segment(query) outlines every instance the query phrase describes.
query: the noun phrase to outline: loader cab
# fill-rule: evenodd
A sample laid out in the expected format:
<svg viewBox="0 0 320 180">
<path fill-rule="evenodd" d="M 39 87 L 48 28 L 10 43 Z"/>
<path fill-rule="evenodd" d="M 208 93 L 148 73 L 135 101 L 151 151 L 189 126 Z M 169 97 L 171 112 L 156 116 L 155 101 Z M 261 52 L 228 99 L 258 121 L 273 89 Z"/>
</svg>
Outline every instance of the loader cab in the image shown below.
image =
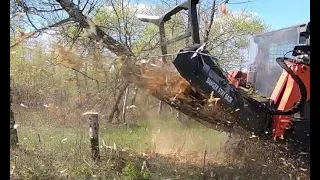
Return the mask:
<svg viewBox="0 0 320 180">
<path fill-rule="evenodd" d="M 295 46 L 300 45 L 305 45 L 308 41 L 305 33 L 308 25 L 310 29 L 310 23 L 307 24 L 302 24 L 270 32 L 257 35 L 250 38 L 248 66 L 248 72 L 247 83 L 250 83 L 259 94 L 266 97 L 270 97 L 277 82 L 283 70 L 276 62 L 276 58 L 285 56 L 293 58 L 292 52 L 288 52 L 293 50 Z"/>
<path fill-rule="evenodd" d="M 302 26 L 300 30 L 301 30 L 299 38 L 299 44 L 308 45 L 310 45 L 310 21 L 306 26 Z"/>
</svg>

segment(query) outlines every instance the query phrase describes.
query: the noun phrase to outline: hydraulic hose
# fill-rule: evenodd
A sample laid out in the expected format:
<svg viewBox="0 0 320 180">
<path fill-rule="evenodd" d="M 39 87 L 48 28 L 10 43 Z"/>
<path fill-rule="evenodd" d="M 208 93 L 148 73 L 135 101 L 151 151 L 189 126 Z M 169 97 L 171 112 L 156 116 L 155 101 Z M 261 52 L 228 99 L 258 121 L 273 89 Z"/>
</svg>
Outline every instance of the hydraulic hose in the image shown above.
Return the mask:
<svg viewBox="0 0 320 180">
<path fill-rule="evenodd" d="M 291 115 L 296 113 L 300 111 L 304 106 L 307 100 L 307 91 L 306 87 L 301 79 L 290 69 L 284 61 L 289 59 L 285 57 L 280 57 L 276 59 L 276 61 L 292 78 L 297 84 L 299 88 L 300 94 L 300 99 L 295 105 L 295 106 L 290 109 L 286 110 L 282 110 L 270 109 L 270 113 L 274 115 Z"/>
</svg>

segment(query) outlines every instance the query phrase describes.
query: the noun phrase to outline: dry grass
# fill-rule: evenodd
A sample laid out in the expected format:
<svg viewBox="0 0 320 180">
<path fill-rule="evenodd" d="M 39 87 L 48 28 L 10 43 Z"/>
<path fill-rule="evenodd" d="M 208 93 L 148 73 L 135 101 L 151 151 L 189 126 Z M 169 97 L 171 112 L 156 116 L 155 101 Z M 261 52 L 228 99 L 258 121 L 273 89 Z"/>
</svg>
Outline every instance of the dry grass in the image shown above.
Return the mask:
<svg viewBox="0 0 320 180">
<path fill-rule="evenodd" d="M 301 171 L 297 166 L 295 171 L 290 167 L 280 166 L 281 162 L 274 162 L 263 157 L 270 157 L 271 152 L 267 152 L 255 141 L 247 141 L 245 145 L 237 140 L 230 142 L 226 133 L 221 133 L 205 127 L 195 122 L 187 122 L 182 124 L 170 117 L 155 118 L 154 114 L 149 114 L 145 120 L 140 120 L 129 125 L 107 124 L 101 119 L 100 137 L 101 153 L 102 158 L 100 163 L 96 164 L 90 160 L 89 144 L 87 123 L 83 121 L 76 123 L 75 119 L 67 126 L 44 118 L 43 114 L 25 111 L 16 114 L 20 144 L 20 148 L 11 152 L 11 171 L 13 179 L 132 179 L 144 177 L 148 179 L 164 179 L 168 178 L 193 179 L 288 179 L 297 179 L 298 175 L 302 179 L 308 179 L 308 173 Z M 204 150 L 207 150 L 206 163 L 203 171 Z M 140 172 L 143 164 L 147 165 L 147 170 Z"/>
</svg>

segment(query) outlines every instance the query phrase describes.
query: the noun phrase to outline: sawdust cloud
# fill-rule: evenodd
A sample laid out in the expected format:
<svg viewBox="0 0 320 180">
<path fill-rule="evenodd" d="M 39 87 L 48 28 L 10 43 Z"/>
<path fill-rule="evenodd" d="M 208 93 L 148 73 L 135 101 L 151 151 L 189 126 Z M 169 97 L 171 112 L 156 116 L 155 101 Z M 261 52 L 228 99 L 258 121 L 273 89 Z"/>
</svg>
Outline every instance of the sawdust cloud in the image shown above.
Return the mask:
<svg viewBox="0 0 320 180">
<path fill-rule="evenodd" d="M 152 144 L 150 148 L 145 152 L 148 154 L 158 154 L 162 156 L 174 158 L 176 162 L 185 163 L 189 163 L 201 166 L 203 159 L 204 155 L 204 151 L 206 151 L 206 159 L 208 163 L 221 163 L 225 162 L 223 156 L 223 149 L 229 138 L 227 133 L 215 131 L 202 126 L 199 126 L 192 124 L 192 127 L 186 127 L 178 122 L 174 123 L 166 118 L 159 116 L 157 112 L 149 112 L 146 118 L 148 122 L 148 126 L 152 129 L 150 136 L 152 137 Z M 159 125 L 160 121 L 167 121 L 169 125 L 165 127 Z"/>
</svg>

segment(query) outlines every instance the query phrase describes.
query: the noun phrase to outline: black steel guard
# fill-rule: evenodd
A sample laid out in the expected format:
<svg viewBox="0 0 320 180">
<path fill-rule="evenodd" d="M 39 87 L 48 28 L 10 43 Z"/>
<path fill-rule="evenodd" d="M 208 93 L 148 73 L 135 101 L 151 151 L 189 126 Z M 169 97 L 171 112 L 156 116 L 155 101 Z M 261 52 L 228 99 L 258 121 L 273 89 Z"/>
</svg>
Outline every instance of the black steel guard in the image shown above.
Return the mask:
<svg viewBox="0 0 320 180">
<path fill-rule="evenodd" d="M 267 105 L 245 95 L 236 87 L 229 82 L 224 72 L 216 62 L 217 60 L 210 55 L 208 51 L 203 50 L 199 53 L 194 54 L 201 45 L 193 45 L 193 46 L 181 50 L 175 59 L 173 63 L 176 68 L 182 77 L 186 79 L 191 85 L 204 94 L 209 97 L 212 92 L 215 98 L 221 98 L 217 104 L 217 105 L 223 107 L 226 113 L 232 114 L 236 113 L 234 123 L 236 123 L 242 127 L 257 134 L 264 133 L 266 129 L 267 120 L 269 119 Z"/>
<path fill-rule="evenodd" d="M 197 9 L 196 7 L 199 2 L 199 0 L 189 0 L 187 1 L 182 3 L 173 8 L 167 12 L 163 15 L 158 17 L 147 17 L 149 16 L 138 17 L 141 21 L 146 22 L 152 23 L 159 27 L 160 41 L 161 52 L 163 55 L 168 53 L 167 52 L 167 45 L 181 40 L 187 38 L 191 36 L 192 38 L 192 43 L 195 44 L 200 44 L 199 28 L 198 21 L 197 13 Z M 191 25 L 187 31 L 183 34 L 170 40 L 166 40 L 166 36 L 164 24 L 172 18 L 170 17 L 174 15 L 183 10 L 188 10 L 188 19 Z M 166 59 L 164 55 L 162 58 L 165 63 Z"/>
</svg>

